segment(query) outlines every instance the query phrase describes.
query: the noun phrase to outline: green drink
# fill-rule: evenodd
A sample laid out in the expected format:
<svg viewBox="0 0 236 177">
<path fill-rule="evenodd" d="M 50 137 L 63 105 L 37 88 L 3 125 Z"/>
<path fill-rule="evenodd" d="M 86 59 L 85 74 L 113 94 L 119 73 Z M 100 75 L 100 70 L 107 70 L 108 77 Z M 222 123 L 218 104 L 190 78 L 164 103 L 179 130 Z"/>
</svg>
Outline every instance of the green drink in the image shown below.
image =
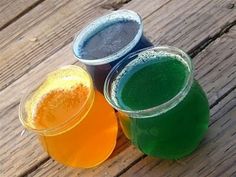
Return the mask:
<svg viewBox="0 0 236 177">
<path fill-rule="evenodd" d="M 104 94 L 110 104 L 119 111 L 118 115 L 123 131 L 136 147 L 146 154 L 149 155 L 166 159 L 178 159 L 191 153 L 197 146 L 208 129 L 209 115 L 209 108 L 207 99 L 204 92 L 198 83 L 193 78 L 193 73 L 191 61 L 187 54 L 180 50 L 172 47 L 155 47 L 129 56 L 116 65 L 109 74 L 105 83 Z"/>
</svg>

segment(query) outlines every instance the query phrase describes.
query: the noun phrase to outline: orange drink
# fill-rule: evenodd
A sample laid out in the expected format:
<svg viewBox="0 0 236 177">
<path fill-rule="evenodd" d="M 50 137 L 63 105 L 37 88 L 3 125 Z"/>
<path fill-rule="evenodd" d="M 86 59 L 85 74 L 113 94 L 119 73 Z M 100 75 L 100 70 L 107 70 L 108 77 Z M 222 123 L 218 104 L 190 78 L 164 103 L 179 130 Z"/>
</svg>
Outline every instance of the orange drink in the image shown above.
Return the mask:
<svg viewBox="0 0 236 177">
<path fill-rule="evenodd" d="M 26 97 L 21 102 L 19 116 L 22 123 L 26 128 L 37 133 L 45 151 L 54 159 L 68 166 L 86 168 L 95 166 L 107 159 L 112 152 L 116 144 L 117 128 L 117 122 L 114 111 L 105 100 L 102 94 L 95 90 L 94 89 L 90 75 L 84 70 L 77 66 L 66 66 L 48 74 L 45 80 L 38 86 L 28 93 Z"/>
</svg>

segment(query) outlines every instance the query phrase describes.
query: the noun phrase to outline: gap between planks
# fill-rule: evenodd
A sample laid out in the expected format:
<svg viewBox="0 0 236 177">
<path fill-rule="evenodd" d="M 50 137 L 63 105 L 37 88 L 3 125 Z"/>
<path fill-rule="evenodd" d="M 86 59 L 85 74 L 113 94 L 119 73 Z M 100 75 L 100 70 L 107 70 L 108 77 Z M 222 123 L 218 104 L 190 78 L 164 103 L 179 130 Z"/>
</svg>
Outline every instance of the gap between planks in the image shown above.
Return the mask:
<svg viewBox="0 0 236 177">
<path fill-rule="evenodd" d="M 48 156 L 49 157 L 45 157 L 45 158 L 41 160 L 36 164 L 30 168 L 28 169 L 24 172 L 21 174 L 17 176 L 19 177 L 23 177 L 27 176 L 34 171 L 40 166 L 45 163 L 51 158 Z"/>
<path fill-rule="evenodd" d="M 0 32 L 2 30 L 16 21 L 30 11 L 44 1 L 46 0 L 39 0 L 37 1 L 30 6 L 25 9 L 18 14 L 7 22 L 3 24 L 0 28 Z"/>
<path fill-rule="evenodd" d="M 2 30 L 16 21 L 30 11 L 43 2 L 47 0 L 38 0 L 28 7 L 17 14 L 11 19 L 0 26 L 0 31 Z M 105 3 L 101 5 L 101 8 L 109 10 L 117 10 L 123 6 L 123 5 L 128 3 L 133 0 L 116 0 L 118 1 L 113 1 L 109 2 L 111 1 Z"/>
<path fill-rule="evenodd" d="M 189 51 L 189 56 L 193 58 L 194 57 L 199 53 L 204 50 L 207 46 L 218 38 L 220 38 L 223 34 L 228 33 L 231 28 L 236 25 L 236 20 L 233 21 L 233 22 L 226 24 L 222 27 L 220 31 L 213 36 L 211 36 L 207 38 L 198 44 L 196 47 Z"/>
</svg>

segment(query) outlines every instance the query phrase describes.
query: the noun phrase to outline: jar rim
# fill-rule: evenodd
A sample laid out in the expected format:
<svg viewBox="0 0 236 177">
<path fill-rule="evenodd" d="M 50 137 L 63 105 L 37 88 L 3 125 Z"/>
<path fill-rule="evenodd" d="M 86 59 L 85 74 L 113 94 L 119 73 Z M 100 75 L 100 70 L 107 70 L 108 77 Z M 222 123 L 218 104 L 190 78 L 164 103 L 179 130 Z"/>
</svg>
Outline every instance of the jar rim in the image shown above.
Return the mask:
<svg viewBox="0 0 236 177">
<path fill-rule="evenodd" d="M 44 75 L 44 77 L 33 87 L 27 90 L 26 92 L 21 99 L 20 102 L 18 111 L 19 119 L 21 123 L 26 129 L 36 133 L 48 136 L 55 136 L 55 135 L 64 133 L 71 129 L 75 126 L 79 124 L 85 117 L 91 108 L 94 100 L 94 95 L 93 82 L 91 77 L 86 70 L 79 66 L 71 65 L 67 65 L 58 68 L 55 70 Z M 85 101 L 82 105 L 80 109 L 72 116 L 61 123 L 55 126 L 47 128 L 42 128 L 38 129 L 34 127 L 32 123 L 29 123 L 29 120 L 27 120 L 28 115 L 25 109 L 25 105 L 30 96 L 44 83 L 49 75 L 54 72 L 61 69 L 66 69 L 69 68 L 79 69 L 79 71 L 85 74 L 88 80 L 89 84 L 89 92 L 87 97 Z M 88 104 L 89 109 L 85 110 L 85 109 Z M 77 121 L 78 117 L 80 117 L 79 120 L 78 119 Z"/>
<path fill-rule="evenodd" d="M 88 25 L 75 35 L 75 37 L 73 43 L 72 50 L 74 57 L 80 61 L 81 62 L 87 65 L 100 65 L 112 62 L 113 61 L 117 60 L 125 55 L 132 50 L 132 49 L 139 41 L 140 40 L 143 33 L 143 25 L 141 17 L 139 14 L 133 11 L 124 9 L 122 10 L 118 10 L 110 13 L 106 15 L 102 16 L 88 24 Z M 138 23 L 139 27 L 138 31 L 135 36 L 128 44 L 118 51 L 112 54 L 102 58 L 91 60 L 83 58 L 81 54 L 78 49 L 83 47 L 84 43 L 93 35 L 100 30 L 103 25 L 106 24 L 111 24 L 117 21 L 121 21 L 122 19 L 131 20 L 132 20 Z"/>
<path fill-rule="evenodd" d="M 188 54 L 183 51 L 182 50 L 175 47 L 164 45 L 166 46 L 157 46 L 146 48 L 130 54 L 117 63 L 112 69 L 109 73 L 105 81 L 104 86 L 104 95 L 109 104 L 119 111 L 120 111 L 129 115 L 133 118 L 147 118 L 160 115 L 161 114 L 166 112 L 174 107 L 183 100 L 189 91 L 192 85 L 193 81 L 193 66 L 191 60 L 191 59 Z M 131 110 L 123 107 L 121 106 L 112 98 L 110 89 L 113 82 L 114 82 L 113 79 L 120 74 L 119 73 L 125 68 L 122 68 L 128 65 L 128 64 L 139 57 L 146 52 L 151 52 L 149 51 L 159 52 L 165 52 L 179 56 L 184 60 L 189 70 L 189 74 L 187 75 L 184 83 L 181 89 L 177 94 L 167 101 L 159 105 L 154 106 L 146 109 L 135 110 Z"/>
</svg>

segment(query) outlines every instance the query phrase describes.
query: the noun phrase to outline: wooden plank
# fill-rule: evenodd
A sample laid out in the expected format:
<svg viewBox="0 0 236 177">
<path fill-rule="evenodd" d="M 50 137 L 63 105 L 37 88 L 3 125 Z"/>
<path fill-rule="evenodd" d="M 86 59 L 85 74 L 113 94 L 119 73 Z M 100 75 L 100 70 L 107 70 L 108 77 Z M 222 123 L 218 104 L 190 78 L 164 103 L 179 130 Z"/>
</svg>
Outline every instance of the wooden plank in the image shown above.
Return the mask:
<svg viewBox="0 0 236 177">
<path fill-rule="evenodd" d="M 5 143 L 5 147 L 6 152 L 4 156 L 0 155 L 2 161 L 7 162 L 3 168 L 4 169 L 11 168 L 5 173 L 11 175 L 16 171 L 19 173 L 23 173 L 26 169 L 28 165 L 33 166 L 47 158 L 46 154 L 43 154 L 34 136 L 30 134 L 26 134 L 22 137 L 19 136 L 22 128 L 18 120 L 17 122 L 17 108 L 21 94 L 25 93 L 27 87 L 34 85 L 41 76 L 48 71 L 54 69 L 60 65 L 69 64 L 75 62 L 71 53 L 70 43 L 61 50 L 51 57 L 47 59 L 42 63 L 15 82 L 0 93 L 0 98 L 4 99 L 4 101 L 0 101 L 1 125 L 6 129 L 1 129 L 4 133 L 1 139 L 1 144 Z M 68 170 L 68 173 L 98 174 L 104 174 L 106 171 L 111 176 L 118 173 L 123 169 L 127 167 L 143 155 L 139 152 L 134 150 L 130 147 L 121 151 L 115 156 L 109 159 L 106 163 L 95 170 L 87 171 L 83 171 L 79 170 L 75 171 Z M 142 5 L 140 5 L 140 1 L 134 1 L 128 4 L 127 8 L 133 9 L 139 12 L 145 18 L 144 22 L 147 35 L 152 34 L 155 28 L 152 23 L 148 23 L 145 21 L 152 19 L 153 22 L 158 19 L 157 13 L 151 10 L 151 15 L 146 10 L 146 13 Z M 171 1 L 167 4 L 171 10 L 167 11 L 169 15 L 173 13 L 175 5 L 183 2 L 175 0 L 175 3 L 170 4 Z M 165 29 L 164 24 L 162 31 L 158 32 L 157 35 L 153 36 L 153 41 L 159 41 L 163 36 L 161 35 Z M 160 2 L 155 1 L 158 11 L 159 11 L 166 6 L 161 6 Z M 181 38 L 185 40 L 185 36 L 181 36 L 175 44 L 177 46 L 181 45 Z M 149 1 L 152 7 L 155 5 L 153 1 Z M 211 28 L 215 24 L 210 23 L 208 27 Z M 188 36 L 189 44 L 193 39 Z M 196 44 L 201 42 L 201 39 L 197 39 Z M 190 14 L 192 13 L 186 13 L 186 20 Z M 201 5 L 197 9 L 200 14 Z M 224 25 L 218 27 L 215 33 Z M 190 25 L 192 21 L 189 21 L 186 26 Z M 172 25 L 172 22 L 165 27 L 168 29 L 168 25 Z M 124 147 L 128 143 L 124 141 Z M 122 145 L 123 140 L 118 142 Z M 182 20 L 178 22 L 182 25 Z M 24 156 L 24 161 L 20 159 Z M 56 162 L 56 167 L 60 168 Z M 212 3 L 209 7 L 213 7 Z M 192 8 L 195 4 L 191 4 Z M 21 151 L 23 147 L 25 151 Z M 61 172 L 63 175 L 63 171 L 58 171 Z M 188 3 L 192 3 L 189 0 Z M 200 23 L 200 28 L 202 27 Z M 184 49 L 188 47 L 187 45 Z"/>
<path fill-rule="evenodd" d="M 144 8 L 141 0 L 132 1 L 126 6 L 125 4 L 124 8 L 136 9 L 138 7 L 137 11 L 146 19 L 149 15 L 154 18 L 149 18 L 145 21 L 145 25 L 148 24 L 154 28 L 149 32 L 149 36 L 153 36 L 158 35 L 157 42 L 176 45 L 181 42 L 181 46 L 187 48 L 191 48 L 196 45 L 199 40 L 192 40 L 197 37 L 202 39 L 201 41 L 216 33 L 228 23 L 231 23 L 235 18 L 236 14 L 233 9 L 228 8 L 228 4 L 236 0 L 223 1 L 225 0 L 215 0 L 214 2 L 207 0 L 198 0 L 194 1 L 186 0 L 181 1 L 179 0 L 166 0 L 151 2 L 153 1 L 145 1 L 146 8 Z M 40 62 L 70 41 L 72 40 L 72 36 L 78 29 L 73 26 L 75 22 L 58 20 L 49 27 L 45 28 L 46 24 L 41 23 L 32 28 L 28 31 L 20 35 L 15 39 L 2 51 L 0 50 L 2 54 L 2 59 L 0 62 L 0 68 L 1 72 L 0 79 L 0 89 L 3 89 L 20 77 L 31 68 L 35 66 Z M 71 18 L 71 20 L 77 21 L 82 18 L 77 16 L 76 18 Z M 29 39 L 38 40 L 35 42 L 28 41 Z M 45 36 L 45 31 L 50 34 Z M 71 32 L 66 32 L 64 28 L 65 28 Z M 156 7 L 157 11 L 152 11 Z M 183 34 L 185 34 L 185 38 L 183 40 Z M 15 49 L 15 54 L 11 51 Z M 74 11 L 72 7 L 70 11 Z M 71 15 L 73 13 L 66 12 Z M 182 8 L 184 4 L 185 8 Z M 69 23 L 71 25 L 65 25 Z M 95 8 L 99 6 L 98 4 Z"/>
<path fill-rule="evenodd" d="M 5 0 L 1 0 L 0 5 L 0 31 L 5 27 L 7 26 L 18 18 L 22 16 L 24 14 L 28 12 L 28 11 L 36 6 L 44 0 L 41 0 Z"/>
<path fill-rule="evenodd" d="M 148 34 L 152 39 L 154 35 L 155 36 L 159 36 L 153 40 L 155 44 L 156 43 L 171 45 L 177 45 L 185 50 L 189 50 L 193 48 L 198 45 L 200 41 L 205 41 L 206 39 L 210 39 L 222 28 L 227 24 L 235 22 L 236 18 L 236 11 L 228 8 L 228 4 L 232 3 L 236 3 L 236 0 L 231 0 L 227 1 L 221 0 L 210 1 L 206 0 L 196 0 L 194 1 L 184 0 L 181 1 L 172 1 L 166 6 L 165 6 L 154 13 L 146 20 L 144 25 L 148 26 L 147 30 L 151 29 Z"/>
<path fill-rule="evenodd" d="M 235 69 L 236 53 L 234 52 L 236 49 L 236 39 L 234 39 L 236 26 L 229 32 L 213 43 L 208 47 L 201 53 L 195 57 L 193 61 L 197 69 L 195 76 L 200 82 L 202 84 L 207 80 L 206 84 L 204 84 L 204 90 L 208 93 L 208 97 L 211 105 L 216 102 L 216 97 L 221 96 L 223 89 L 226 94 L 228 90 L 224 90 L 224 86 L 226 86 L 229 81 L 224 78 L 233 78 L 233 79 L 228 86 L 234 89 L 233 91 L 220 102 L 216 105 L 215 105 L 211 111 L 211 124 L 224 116 L 229 110 L 235 107 L 236 103 L 236 91 L 235 87 L 236 83 L 235 80 L 236 76 Z M 143 154 L 141 153 L 131 145 L 129 148 L 125 149 L 120 153 L 106 161 L 104 164 L 94 169 L 85 170 L 77 169 L 71 169 L 59 164 L 51 159 L 34 171 L 31 175 L 34 176 L 42 176 L 46 174 L 52 174 L 62 176 L 73 176 L 77 175 L 86 176 L 86 175 L 91 176 L 115 176 L 121 172 L 124 169 L 143 158 Z M 135 164 L 135 166 L 130 168 L 131 172 L 127 171 L 127 176 L 136 176 L 137 171 L 141 171 L 138 175 L 141 176 L 147 173 L 147 171 L 156 166 L 160 163 L 160 160 L 154 159 L 149 157 L 145 157 L 145 159 L 137 163 L 137 168 Z M 202 65 L 202 62 L 206 61 L 206 57 L 208 55 L 207 62 L 214 62 L 216 53 L 220 56 L 218 56 L 223 67 L 217 67 L 213 70 L 211 70 L 211 65 L 209 65 L 207 74 L 201 78 L 202 72 L 206 65 Z M 189 156 L 190 159 L 200 154 L 205 153 L 205 149 L 201 146 L 197 152 L 191 156 Z M 210 132 L 207 137 L 203 143 L 208 149 L 208 141 L 208 136 L 212 136 Z M 159 173 L 156 170 L 155 173 L 152 173 L 148 176 L 158 176 Z M 233 53 L 229 59 L 225 60 L 228 56 L 224 54 L 226 53 L 228 54 Z M 216 87 L 212 90 L 212 83 L 214 87 L 216 85 L 222 85 L 223 87 Z M 228 135 L 228 131 L 227 134 L 223 136 L 222 140 L 226 139 L 225 136 Z M 217 80 L 213 77 L 218 73 Z M 164 163 L 168 163 L 173 164 L 172 160 Z M 230 159 L 229 163 L 232 163 L 232 159 Z M 220 145 L 222 145 L 222 141 L 220 141 Z M 225 72 L 226 69 L 230 72 Z M 212 127 L 216 126 L 213 123 Z M 220 152 L 223 149 L 219 148 Z M 145 169 L 142 171 L 142 167 Z M 123 175 L 126 176 L 126 173 Z M 192 163 L 194 163 L 194 159 Z"/>
<path fill-rule="evenodd" d="M 57 11 L 63 6 L 69 2 L 69 0 L 52 0 L 48 1 L 49 0 L 42 2 L 39 6 L 33 9 L 22 17 L 16 21 L 12 24 L 3 29 L 0 34 L 0 48 L 3 49 L 10 43 L 21 39 L 24 33 L 37 24 L 38 24 L 44 20 L 49 16 Z M 29 40 L 35 36 L 29 36 L 25 36 L 28 37 L 29 42 Z"/>
<path fill-rule="evenodd" d="M 20 19 L 18 23 L 27 23 L 27 19 L 31 18 L 36 19 L 37 22 L 30 21 L 30 27 L 25 29 L 24 31 L 16 34 L 17 36 L 13 38 L 11 42 L 6 46 L 2 47 L 0 50 L 1 55 L 0 56 L 0 88 L 4 88 L 10 83 L 17 78 L 23 75 L 22 74 L 26 72 L 67 44 L 71 42 L 76 32 L 80 30 L 82 25 L 89 22 L 93 18 L 105 12 L 106 10 L 99 8 L 100 4 L 104 3 L 104 1 L 94 0 L 80 1 L 74 0 L 64 3 L 64 1 L 59 1 L 58 9 L 51 8 L 51 10 L 47 8 L 47 4 L 51 7 L 55 4 L 57 4 L 57 1 L 46 1 L 39 6 L 38 6 L 24 16 L 24 18 Z M 43 17 L 37 15 L 40 10 L 46 13 Z M 46 11 L 42 10 L 46 7 Z M 13 24 L 14 26 L 17 24 Z M 45 19 L 43 18 L 48 17 Z"/>
<path fill-rule="evenodd" d="M 44 2 L 40 5 L 41 6 L 36 8 L 31 12 L 20 19 L 2 31 L 1 30 L 0 37 L 0 48 L 3 48 L 7 46 L 7 45 L 15 40 L 19 40 L 23 34 L 35 25 L 39 23 L 49 16 L 49 15 L 53 13 L 63 6 L 68 3 L 69 0 L 51 0 L 49 1 Z M 160 0 L 158 4 L 154 2 L 150 1 L 149 3 L 150 7 L 149 9 L 150 13 L 161 7 L 167 3 L 172 0 Z M 109 4 L 110 0 L 109 2 L 105 2 L 101 4 L 101 8 L 106 5 L 104 4 Z M 137 3 L 138 6 L 142 5 L 142 3 Z M 117 0 L 113 2 L 119 2 Z M 139 8 L 141 7 L 137 7 L 135 8 Z"/>
</svg>

